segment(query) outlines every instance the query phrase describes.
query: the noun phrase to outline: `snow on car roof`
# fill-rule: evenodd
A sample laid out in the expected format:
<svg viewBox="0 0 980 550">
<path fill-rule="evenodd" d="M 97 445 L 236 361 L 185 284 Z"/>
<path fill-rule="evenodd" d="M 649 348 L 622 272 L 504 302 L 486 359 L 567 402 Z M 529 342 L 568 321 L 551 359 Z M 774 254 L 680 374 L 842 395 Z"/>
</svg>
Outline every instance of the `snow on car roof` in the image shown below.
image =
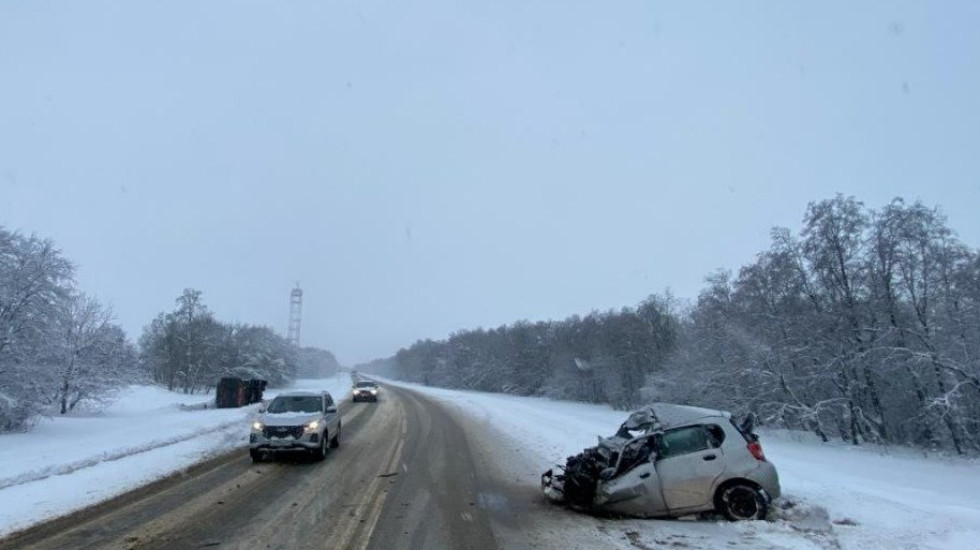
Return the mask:
<svg viewBox="0 0 980 550">
<path fill-rule="evenodd" d="M 655 403 L 647 407 L 653 410 L 656 417 L 660 422 L 663 428 L 667 428 L 687 424 L 694 423 L 701 419 L 708 417 L 721 417 L 730 418 L 731 414 L 726 411 L 683 405 L 667 403 Z"/>
</svg>

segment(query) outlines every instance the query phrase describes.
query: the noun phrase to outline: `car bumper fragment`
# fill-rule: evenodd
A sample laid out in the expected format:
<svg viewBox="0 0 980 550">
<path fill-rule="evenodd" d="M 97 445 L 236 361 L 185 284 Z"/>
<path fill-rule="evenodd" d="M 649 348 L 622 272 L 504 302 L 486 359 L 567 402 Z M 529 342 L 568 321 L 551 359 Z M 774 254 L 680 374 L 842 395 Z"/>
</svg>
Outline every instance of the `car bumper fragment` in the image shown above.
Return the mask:
<svg viewBox="0 0 980 550">
<path fill-rule="evenodd" d="M 544 495 L 550 500 L 554 502 L 564 502 L 565 498 L 562 489 L 562 476 L 554 474 L 553 469 L 550 469 L 541 475 L 541 485 Z"/>
</svg>

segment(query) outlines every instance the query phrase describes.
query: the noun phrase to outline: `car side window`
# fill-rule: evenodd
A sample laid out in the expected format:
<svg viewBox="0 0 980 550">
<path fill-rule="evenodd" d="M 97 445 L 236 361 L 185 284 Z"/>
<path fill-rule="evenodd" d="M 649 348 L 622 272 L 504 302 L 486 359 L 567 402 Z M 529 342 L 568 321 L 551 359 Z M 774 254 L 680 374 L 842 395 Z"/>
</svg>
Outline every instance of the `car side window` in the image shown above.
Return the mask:
<svg viewBox="0 0 980 550">
<path fill-rule="evenodd" d="M 717 448 L 721 446 L 725 439 L 725 432 L 720 426 L 713 424 L 704 426 L 707 432 L 709 446 L 713 448 Z"/>
<path fill-rule="evenodd" d="M 331 396 L 328 394 L 329 395 L 325 395 L 324 399 L 325 403 L 325 409 L 328 407 L 333 406 L 334 404 Z"/>
<path fill-rule="evenodd" d="M 717 446 L 710 443 L 709 434 L 703 425 L 685 427 L 667 431 L 660 437 L 657 450 L 657 455 L 658 459 L 662 459 L 703 450 Z"/>
</svg>

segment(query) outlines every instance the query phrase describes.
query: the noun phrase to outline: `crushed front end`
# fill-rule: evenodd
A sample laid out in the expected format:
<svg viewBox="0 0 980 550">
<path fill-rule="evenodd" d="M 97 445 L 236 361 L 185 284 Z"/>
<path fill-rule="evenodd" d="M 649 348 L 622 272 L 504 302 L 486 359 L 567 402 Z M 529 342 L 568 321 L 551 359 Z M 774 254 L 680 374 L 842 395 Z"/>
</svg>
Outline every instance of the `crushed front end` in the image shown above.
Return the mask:
<svg viewBox="0 0 980 550">
<path fill-rule="evenodd" d="M 615 466 L 619 455 L 624 445 L 638 434 L 646 433 L 660 428 L 660 424 L 652 409 L 646 408 L 633 412 L 612 437 L 598 437 L 598 445 L 587 448 L 577 455 L 567 457 L 566 464 L 547 470 L 541 477 L 541 487 L 546 497 L 555 502 L 561 502 L 579 510 L 589 510 L 593 508 L 598 485 L 603 472 Z"/>
</svg>

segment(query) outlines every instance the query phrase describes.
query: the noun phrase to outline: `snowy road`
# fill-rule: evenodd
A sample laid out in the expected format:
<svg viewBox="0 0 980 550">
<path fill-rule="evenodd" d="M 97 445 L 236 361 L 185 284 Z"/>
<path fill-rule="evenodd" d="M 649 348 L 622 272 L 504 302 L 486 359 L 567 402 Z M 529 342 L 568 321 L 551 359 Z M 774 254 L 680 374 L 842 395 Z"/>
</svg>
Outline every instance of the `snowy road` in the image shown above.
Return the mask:
<svg viewBox="0 0 980 550">
<path fill-rule="evenodd" d="M 479 550 L 497 548 L 490 526 L 494 516 L 506 517 L 510 512 L 487 504 L 504 498 L 487 476 L 478 481 L 464 431 L 441 407 L 406 390 L 389 390 L 377 404 L 342 403 L 344 427 L 341 448 L 332 450 L 322 464 L 301 459 L 253 465 L 244 448 L 219 456 L 178 475 L 60 520 L 27 531 L 0 542 L 0 549 L 53 549 L 96 550 L 126 548 L 145 550 L 208 547 L 249 550 L 256 548 L 308 549 L 329 547 L 339 549 L 446 548 Z"/>
<path fill-rule="evenodd" d="M 980 546 L 980 464 L 973 460 L 923 456 L 915 451 L 821 444 L 805 434 L 764 431 L 763 445 L 780 472 L 786 501 L 774 522 L 673 521 L 596 518 L 544 502 L 537 487 L 541 470 L 595 442 L 596 434 L 610 434 L 624 415 L 605 406 L 386 383 L 380 403 L 343 404 L 344 442 L 323 464 L 298 461 L 252 466 L 244 449 L 251 409 L 203 409 L 204 396 L 184 407 L 187 396 L 136 385 L 107 411 L 47 420 L 30 433 L 0 435 L 0 534 L 15 537 L 0 542 L 0 550 L 15 548 L 263 548 L 303 548 L 313 544 L 334 548 L 485 548 L 528 549 L 603 548 L 630 550 L 647 548 L 828 550 L 837 549 L 977 550 Z M 296 389 L 328 389 L 340 398 L 349 393 L 350 377 L 339 376 L 332 379 L 299 381 Z"/>
</svg>

